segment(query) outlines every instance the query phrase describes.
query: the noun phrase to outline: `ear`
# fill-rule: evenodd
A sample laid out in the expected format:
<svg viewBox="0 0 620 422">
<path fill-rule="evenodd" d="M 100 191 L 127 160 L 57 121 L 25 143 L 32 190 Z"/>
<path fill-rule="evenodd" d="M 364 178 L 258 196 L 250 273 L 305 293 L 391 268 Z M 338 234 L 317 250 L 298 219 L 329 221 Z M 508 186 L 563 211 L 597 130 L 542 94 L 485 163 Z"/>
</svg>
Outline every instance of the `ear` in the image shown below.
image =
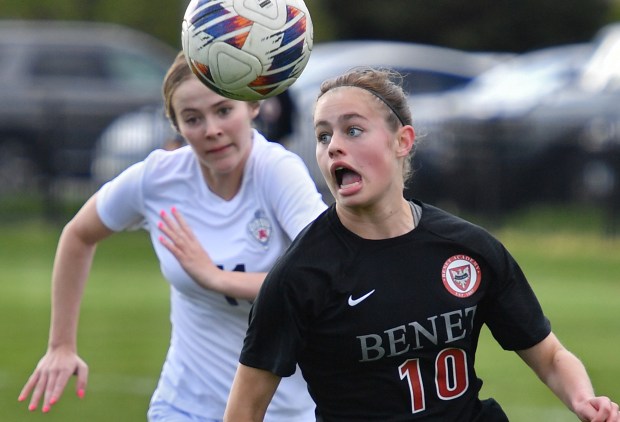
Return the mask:
<svg viewBox="0 0 620 422">
<path fill-rule="evenodd" d="M 260 110 L 261 103 L 258 101 L 251 101 L 247 103 L 247 104 L 250 110 L 251 121 L 257 118 L 259 114 Z"/>
<path fill-rule="evenodd" d="M 414 128 L 410 125 L 405 125 L 398 130 L 396 139 L 398 143 L 397 150 L 397 157 L 405 157 L 409 155 L 412 148 L 413 148 L 415 139 L 415 133 Z"/>
</svg>

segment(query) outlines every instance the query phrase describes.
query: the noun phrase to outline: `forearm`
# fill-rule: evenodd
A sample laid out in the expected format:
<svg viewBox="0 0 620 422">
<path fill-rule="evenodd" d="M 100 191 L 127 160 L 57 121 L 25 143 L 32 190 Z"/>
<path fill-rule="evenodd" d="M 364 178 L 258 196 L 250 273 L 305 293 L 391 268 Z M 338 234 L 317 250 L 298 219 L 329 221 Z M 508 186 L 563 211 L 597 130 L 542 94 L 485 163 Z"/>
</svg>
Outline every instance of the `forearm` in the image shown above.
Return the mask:
<svg viewBox="0 0 620 422">
<path fill-rule="evenodd" d="M 85 285 L 90 272 L 97 243 L 114 233 L 106 227 L 98 216 L 96 209 L 96 196 L 93 196 L 65 227 L 61 235 L 55 257 L 52 278 L 52 309 L 49 342 L 49 348 L 64 346 L 75 349 L 80 305 Z"/>
<path fill-rule="evenodd" d="M 537 375 L 568 408 L 575 412 L 576 405 L 594 397 L 593 387 L 585 368 L 581 361 L 561 344 L 552 332 L 548 337 L 532 348 L 517 352 L 522 359 L 528 364 Z"/>
<path fill-rule="evenodd" d="M 566 349 L 562 348 L 555 353 L 551 369 L 543 381 L 568 408 L 574 411 L 577 403 L 594 397 L 594 392 L 592 384 L 584 366 L 578 358 Z"/>
<path fill-rule="evenodd" d="M 90 271 L 96 247 L 95 244 L 88 245 L 81 241 L 67 226 L 62 234 L 56 254 L 52 276 L 52 290 L 51 319 L 49 341 L 49 348 L 64 346 L 75 350 L 80 306 L 86 281 Z"/>
<path fill-rule="evenodd" d="M 210 276 L 211 282 L 198 282 L 206 287 L 228 296 L 240 299 L 254 300 L 255 299 L 267 273 L 259 273 L 231 271 L 218 270 L 217 274 Z"/>
</svg>

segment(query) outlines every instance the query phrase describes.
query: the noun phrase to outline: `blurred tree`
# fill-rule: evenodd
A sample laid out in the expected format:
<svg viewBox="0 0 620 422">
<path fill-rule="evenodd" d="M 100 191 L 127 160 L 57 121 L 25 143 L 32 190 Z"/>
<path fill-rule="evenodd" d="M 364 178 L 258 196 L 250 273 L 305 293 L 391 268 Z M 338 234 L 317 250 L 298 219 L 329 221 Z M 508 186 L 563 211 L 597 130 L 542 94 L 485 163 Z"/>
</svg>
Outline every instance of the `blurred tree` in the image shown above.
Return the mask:
<svg viewBox="0 0 620 422">
<path fill-rule="evenodd" d="M 0 0 L 3 19 L 33 19 L 106 21 L 125 25 L 148 33 L 176 48 L 181 48 L 180 40 L 181 21 L 189 0 L 133 0 L 129 2 L 116 0 Z M 321 1 L 315 0 L 306 0 L 307 5 L 313 20 L 315 32 L 315 42 L 323 41 L 334 38 L 334 34 L 331 22 L 325 12 Z"/>
<path fill-rule="evenodd" d="M 551 45 L 589 40 L 604 23 L 611 10 L 610 0 L 470 0 L 464 3 L 451 0 L 389 0 L 375 1 L 353 0 L 322 0 L 323 6 L 337 23 L 334 37 L 344 39 L 357 39 L 372 38 L 402 40 L 440 45 L 468 50 L 491 50 L 520 52 Z"/>
<path fill-rule="evenodd" d="M 178 1 L 162 0 L 133 0 L 129 2 L 117 0 L 10 0 L 2 4 L 2 18 L 56 20 L 78 20 L 111 22 L 125 25 L 146 32 L 175 47 L 180 47 L 180 40 L 181 20 L 186 4 L 185 0 Z"/>
<path fill-rule="evenodd" d="M 620 14 L 620 0 L 470 0 L 466 2 L 451 0 L 305 0 L 313 19 L 315 43 L 335 39 L 391 39 L 418 42 L 471 50 L 523 51 L 548 45 L 588 40 L 598 28 Z M 1 7 L 3 18 L 72 20 L 94 20 L 120 23 L 151 34 L 176 48 L 180 48 L 180 23 L 189 0 L 133 0 L 129 2 L 117 0 L 4 0 Z"/>
</svg>

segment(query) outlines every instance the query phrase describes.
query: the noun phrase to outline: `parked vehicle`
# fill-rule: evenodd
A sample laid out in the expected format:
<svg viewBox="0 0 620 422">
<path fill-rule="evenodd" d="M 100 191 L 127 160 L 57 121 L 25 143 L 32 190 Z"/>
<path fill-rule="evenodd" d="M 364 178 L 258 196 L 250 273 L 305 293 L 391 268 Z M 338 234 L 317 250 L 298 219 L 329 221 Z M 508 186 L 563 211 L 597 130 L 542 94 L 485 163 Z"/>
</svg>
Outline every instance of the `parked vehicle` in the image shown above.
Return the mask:
<svg viewBox="0 0 620 422">
<path fill-rule="evenodd" d="M 0 22 L 0 192 L 16 192 L 35 185 L 37 180 L 50 181 L 65 177 L 89 178 L 94 145 L 101 133 L 116 117 L 143 105 L 161 102 L 161 81 L 175 54 L 174 49 L 143 33 L 119 25 L 90 22 L 28 21 L 5 21 Z"/>
<path fill-rule="evenodd" d="M 437 165 L 441 167 L 439 179 L 446 183 L 440 189 L 460 207 L 478 211 L 497 212 L 516 208 L 540 201 L 562 203 L 597 199 L 611 194 L 617 175 L 612 165 L 600 159 L 620 147 L 620 57 L 620 38 L 617 25 L 615 31 L 609 26 L 590 43 L 552 47 L 523 54 L 484 73 L 463 89 L 452 93 L 444 98 L 448 111 L 435 129 L 439 132 Z"/>
<path fill-rule="evenodd" d="M 284 95 L 263 101 L 256 125 L 273 141 L 280 142 L 300 156 L 308 167 L 314 180 L 326 201 L 331 202 L 332 198 L 317 166 L 315 156 L 315 138 L 312 121 L 313 104 L 318 93 L 320 83 L 325 79 L 339 74 L 355 66 L 384 66 L 400 71 L 405 75 L 405 88 L 411 96 L 414 112 L 421 116 L 433 107 L 433 99 L 437 93 L 461 87 L 483 71 L 506 59 L 507 55 L 503 54 L 471 53 L 440 47 L 401 42 L 379 41 L 343 41 L 323 43 L 315 45 L 309 61 L 303 73 Z M 136 137 L 135 131 L 142 126 L 142 133 L 151 133 L 154 122 L 144 118 L 143 113 L 137 112 L 127 119 L 121 118 L 110 126 L 109 133 L 113 132 L 126 141 L 114 140 L 108 136 L 101 138 L 97 162 L 110 161 L 115 157 L 124 156 L 123 163 L 115 172 L 130 162 L 142 159 L 149 150 L 160 146 L 160 141 L 155 137 L 151 145 L 139 151 L 129 151 L 131 143 L 127 140 Z M 113 173 L 99 173 L 99 180 L 110 178 Z M 162 112 L 154 109 L 157 118 L 162 119 Z M 417 124 L 421 127 L 424 118 L 420 117 Z M 421 110 L 415 111 L 419 103 Z M 427 167 L 423 166 L 424 171 L 429 171 Z M 133 118 L 133 124 L 128 123 Z"/>
</svg>

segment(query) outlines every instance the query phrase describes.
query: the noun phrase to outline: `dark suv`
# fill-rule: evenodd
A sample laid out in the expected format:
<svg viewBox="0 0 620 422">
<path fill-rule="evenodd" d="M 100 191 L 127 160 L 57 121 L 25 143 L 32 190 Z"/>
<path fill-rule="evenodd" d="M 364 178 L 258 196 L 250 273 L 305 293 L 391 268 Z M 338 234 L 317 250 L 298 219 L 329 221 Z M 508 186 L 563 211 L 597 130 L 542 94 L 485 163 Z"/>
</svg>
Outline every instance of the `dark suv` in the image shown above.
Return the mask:
<svg viewBox="0 0 620 422">
<path fill-rule="evenodd" d="M 0 21 L 0 193 L 20 191 L 34 184 L 36 180 L 48 181 L 63 178 L 89 178 L 95 141 L 105 127 L 118 116 L 143 105 L 161 102 L 161 81 L 176 53 L 173 48 L 145 34 L 117 25 L 90 22 Z"/>
</svg>

